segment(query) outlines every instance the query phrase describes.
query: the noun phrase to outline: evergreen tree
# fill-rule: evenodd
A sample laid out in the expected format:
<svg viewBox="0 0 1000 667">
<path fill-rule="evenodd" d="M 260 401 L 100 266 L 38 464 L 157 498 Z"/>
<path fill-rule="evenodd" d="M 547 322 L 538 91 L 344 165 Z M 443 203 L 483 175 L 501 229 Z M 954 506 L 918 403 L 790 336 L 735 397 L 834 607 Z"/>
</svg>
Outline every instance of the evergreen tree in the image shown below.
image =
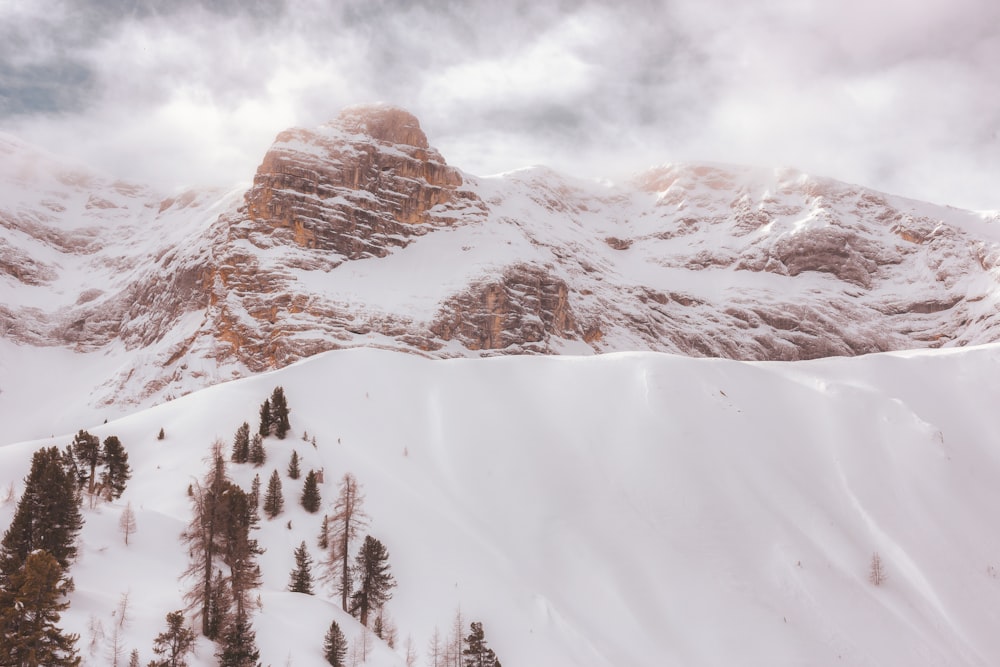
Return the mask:
<svg viewBox="0 0 1000 667">
<path fill-rule="evenodd" d="M 0 589 L 0 664 L 16 666 L 76 667 L 81 663 L 75 647 L 79 635 L 63 633 L 58 626 L 61 612 L 68 608 L 69 603 L 63 600 L 67 586 L 62 567 L 51 554 L 41 549 L 30 552 L 21 568 L 7 578 L 6 586 Z"/>
<path fill-rule="evenodd" d="M 328 515 L 324 515 L 322 520 L 321 529 L 318 538 L 318 547 L 325 552 L 329 547 L 329 519 Z"/>
<path fill-rule="evenodd" d="M 260 504 L 260 495 L 261 481 L 258 473 L 256 474 L 251 484 L 251 490 L 248 496 L 248 501 L 250 505 L 251 514 L 253 522 L 253 527 L 258 527 L 260 520 L 259 510 Z"/>
<path fill-rule="evenodd" d="M 45 550 L 55 558 L 61 568 L 66 569 L 76 554 L 75 540 L 83 524 L 77 492 L 76 482 L 65 468 L 62 454 L 54 446 L 36 451 L 33 455 L 31 469 L 25 481 L 25 490 L 18 503 L 11 524 L 0 542 L 0 586 L 25 563 L 30 553 L 39 549 Z"/>
<path fill-rule="evenodd" d="M 216 656 L 219 660 L 219 667 L 260 667 L 260 654 L 256 644 L 256 636 L 246 616 L 240 613 L 234 622 L 224 634 Z"/>
<path fill-rule="evenodd" d="M 391 591 L 396 585 L 388 564 L 388 551 L 380 541 L 367 535 L 355 561 L 355 570 L 358 580 L 358 588 L 352 595 L 350 612 L 359 619 L 361 623 L 367 627 L 370 613 L 381 606 L 391 598 Z"/>
<path fill-rule="evenodd" d="M 307 550 L 305 541 L 302 541 L 299 547 L 295 549 L 294 556 L 296 565 L 295 569 L 291 572 L 289 586 L 289 591 L 314 595 L 312 568 L 313 561 Z"/>
<path fill-rule="evenodd" d="M 203 634 L 214 641 L 221 637 L 225 630 L 231 622 L 233 617 L 232 608 L 232 597 L 228 577 L 224 576 L 221 568 L 216 570 L 211 579 L 211 586 L 203 614 Z"/>
<path fill-rule="evenodd" d="M 315 471 L 311 470 L 307 473 L 303 488 L 301 499 L 301 504 L 309 513 L 314 513 L 319 510 L 321 503 L 321 499 L 318 487 L 317 476 Z"/>
<path fill-rule="evenodd" d="M 495 655 L 492 649 L 488 647 L 481 622 L 471 622 L 471 633 L 466 637 L 465 642 L 466 647 L 463 651 L 463 667 L 500 667 L 500 664 Z"/>
<path fill-rule="evenodd" d="M 293 450 L 287 472 L 289 478 L 296 480 L 300 477 L 299 457 L 296 450 Z"/>
<path fill-rule="evenodd" d="M 263 437 L 267 437 L 271 434 L 273 426 L 272 421 L 272 413 L 270 399 L 265 399 L 264 403 L 260 406 L 259 415 L 260 422 L 259 425 L 258 434 Z"/>
<path fill-rule="evenodd" d="M 337 591 L 341 594 L 343 611 L 348 611 L 348 602 L 351 594 L 352 582 L 350 575 L 350 559 L 349 548 L 351 543 L 356 540 L 360 532 L 367 524 L 367 516 L 363 509 L 364 496 L 355 477 L 349 473 L 345 473 L 340 486 L 338 497 L 334 503 L 333 512 L 329 522 L 329 537 L 330 553 L 326 562 L 328 579 L 336 582 Z"/>
<path fill-rule="evenodd" d="M 180 609 L 166 614 L 167 629 L 154 639 L 153 651 L 159 656 L 164 656 L 161 660 L 150 663 L 158 667 L 187 667 L 186 656 L 194 650 L 196 635 L 190 628 L 185 627 L 183 613 Z"/>
<path fill-rule="evenodd" d="M 270 478 L 267 490 L 265 495 L 263 508 L 266 516 L 271 519 L 277 516 L 283 509 L 283 501 L 281 480 L 277 470 L 274 470 Z"/>
<path fill-rule="evenodd" d="M 331 667 L 345 667 L 345 660 L 348 648 L 346 639 L 344 635 L 336 621 L 332 621 L 329 629 L 324 638 L 324 656 Z"/>
<path fill-rule="evenodd" d="M 250 449 L 249 460 L 255 467 L 261 467 L 266 461 L 266 452 L 264 448 L 262 436 L 258 433 L 253 436 Z"/>
<path fill-rule="evenodd" d="M 96 476 L 96 468 L 102 461 L 101 443 L 99 437 L 83 430 L 80 430 L 69 447 L 80 468 L 79 473 L 81 486 L 86 482 L 88 494 L 93 495 L 97 481 Z"/>
<path fill-rule="evenodd" d="M 165 438 L 165 432 L 163 428 L 161 427 L 158 433 L 157 438 L 159 440 L 164 440 Z"/>
<path fill-rule="evenodd" d="M 128 462 L 128 455 L 117 436 L 109 436 L 104 441 L 104 448 L 102 457 L 105 468 L 101 476 L 101 489 L 108 499 L 117 499 L 121 497 L 131 476 L 131 469 Z"/>
<path fill-rule="evenodd" d="M 278 386 L 273 391 L 270 400 L 270 421 L 274 429 L 275 435 L 280 439 L 284 439 L 290 429 L 289 413 L 290 411 L 282 387 Z"/>
<path fill-rule="evenodd" d="M 250 428 L 248 423 L 244 422 L 235 432 L 232 451 L 230 457 L 233 463 L 247 463 L 250 458 Z"/>
<path fill-rule="evenodd" d="M 253 605 L 251 594 L 261 583 L 261 573 L 255 558 L 264 551 L 258 545 L 255 539 L 250 538 L 250 530 L 256 526 L 253 509 L 250 507 L 248 495 L 237 485 L 229 483 L 224 494 L 223 550 L 222 555 L 222 562 L 229 567 L 229 587 L 236 610 L 237 617 L 243 617 Z"/>
<path fill-rule="evenodd" d="M 137 649 L 133 649 L 130 654 L 129 660 L 128 667 L 140 667 L 140 662 L 139 653 Z"/>
</svg>

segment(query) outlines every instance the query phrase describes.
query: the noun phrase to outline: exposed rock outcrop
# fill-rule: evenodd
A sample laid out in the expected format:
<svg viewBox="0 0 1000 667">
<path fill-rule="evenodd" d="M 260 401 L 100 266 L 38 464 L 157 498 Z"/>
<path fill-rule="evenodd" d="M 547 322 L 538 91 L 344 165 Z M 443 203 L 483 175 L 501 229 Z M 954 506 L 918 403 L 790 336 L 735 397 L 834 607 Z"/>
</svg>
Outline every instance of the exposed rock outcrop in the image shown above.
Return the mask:
<svg viewBox="0 0 1000 667">
<path fill-rule="evenodd" d="M 463 179 L 457 170 L 448 166 L 437 151 L 430 148 L 415 116 L 395 107 L 371 106 L 348 109 L 330 124 L 312 130 L 294 129 L 281 133 L 259 167 L 246 200 L 247 222 L 234 229 L 259 247 L 292 243 L 305 248 L 338 254 L 347 259 L 385 256 L 392 247 L 406 246 L 409 237 L 426 233 L 425 224 L 451 224 L 459 199 L 475 200 L 473 193 L 458 191 Z"/>
<path fill-rule="evenodd" d="M 549 352 L 548 344 L 552 337 L 577 338 L 579 334 L 569 301 L 569 288 L 565 282 L 550 275 L 542 268 L 524 265 L 511 266 L 499 279 L 472 285 L 469 289 L 448 299 L 442 306 L 430 328 L 430 332 L 441 341 L 458 340 L 466 349 L 488 351 Z"/>
</svg>

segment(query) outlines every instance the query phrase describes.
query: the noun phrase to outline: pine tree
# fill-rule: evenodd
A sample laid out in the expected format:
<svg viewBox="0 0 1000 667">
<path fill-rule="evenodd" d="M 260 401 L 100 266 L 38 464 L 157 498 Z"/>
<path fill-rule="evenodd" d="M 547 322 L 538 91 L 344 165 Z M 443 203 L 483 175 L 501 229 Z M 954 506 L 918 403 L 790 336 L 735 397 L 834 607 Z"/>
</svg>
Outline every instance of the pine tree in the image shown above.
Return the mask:
<svg viewBox="0 0 1000 667">
<path fill-rule="evenodd" d="M 11 524 L 0 542 L 0 586 L 25 563 L 30 553 L 39 549 L 45 550 L 55 558 L 61 568 L 66 569 L 76 554 L 75 540 L 83 524 L 77 492 L 76 482 L 65 468 L 62 454 L 55 446 L 36 451 L 33 455 L 31 469 L 25 480 L 25 489 L 17 505 Z"/>
<path fill-rule="evenodd" d="M 228 578 L 223 573 L 219 567 L 211 578 L 211 585 L 202 618 L 203 622 L 202 634 L 213 641 L 218 640 L 233 619 L 232 602 L 232 596 Z"/>
<path fill-rule="evenodd" d="M 317 476 L 315 471 L 311 470 L 307 473 L 303 488 L 301 499 L 301 504 L 309 513 L 314 513 L 319 510 L 321 503 L 321 499 L 318 487 Z"/>
<path fill-rule="evenodd" d="M 256 644 L 256 636 L 246 616 L 239 614 L 235 621 L 224 634 L 216 656 L 219 660 L 219 667 L 260 667 L 260 654 Z"/>
<path fill-rule="evenodd" d="M 299 457 L 296 450 L 293 450 L 287 472 L 289 478 L 296 480 L 300 477 Z"/>
<path fill-rule="evenodd" d="M 336 582 L 337 591 L 341 594 L 343 611 L 348 611 L 348 603 L 351 593 L 352 583 L 350 575 L 349 546 L 358 536 L 360 532 L 367 524 L 367 516 L 363 509 L 364 496 L 361 492 L 359 484 L 351 473 L 345 473 L 340 486 L 338 497 L 334 503 L 333 512 L 329 522 L 329 534 L 330 554 L 326 562 L 328 579 Z"/>
<path fill-rule="evenodd" d="M 261 482 L 260 477 L 258 472 L 255 476 L 251 483 L 251 490 L 249 496 L 252 505 L 256 504 L 259 508 Z"/>
<path fill-rule="evenodd" d="M 238 428 L 234 435 L 233 446 L 230 458 L 233 463 L 241 464 L 249 462 L 250 456 L 250 428 L 248 423 L 244 422 Z"/>
<path fill-rule="evenodd" d="M 63 633 L 57 625 L 61 614 L 70 604 L 63 600 L 68 585 L 58 560 L 44 550 L 34 550 L 27 557 L 22 567 L 8 577 L 6 586 L 0 589 L 0 664 L 22 666 L 75 667 L 81 663 L 75 647 L 79 635 Z"/>
<path fill-rule="evenodd" d="M 282 511 L 284 502 L 282 494 L 282 486 L 280 477 L 276 469 L 274 470 L 269 480 L 268 487 L 265 495 L 263 508 L 266 516 L 270 519 L 274 518 Z"/>
<path fill-rule="evenodd" d="M 161 667 L 186 667 L 187 663 L 185 659 L 188 654 L 193 651 L 196 638 L 195 633 L 184 625 L 184 618 L 182 610 L 177 610 L 166 615 L 167 629 L 154 639 L 153 652 L 160 656 L 164 656 L 162 660 L 151 663 Z"/>
<path fill-rule="evenodd" d="M 263 437 L 267 437 L 271 434 L 273 426 L 272 421 L 272 413 L 271 404 L 269 399 L 265 399 L 259 410 L 259 421 L 260 419 L 258 434 Z"/>
<path fill-rule="evenodd" d="M 157 438 L 159 440 L 164 440 L 165 438 L 165 432 L 163 428 L 161 427 L 158 433 Z"/>
<path fill-rule="evenodd" d="M 101 476 L 101 488 L 108 499 L 117 499 L 121 497 L 131 476 L 131 470 L 128 460 L 128 455 L 117 436 L 109 436 L 104 441 L 104 447 L 102 458 L 105 469 Z"/>
<path fill-rule="evenodd" d="M 282 387 L 278 386 L 273 391 L 270 400 L 270 421 L 273 426 L 275 434 L 279 439 L 284 439 L 290 429 L 289 413 L 290 411 Z"/>
<path fill-rule="evenodd" d="M 263 439 L 259 433 L 253 436 L 250 449 L 249 460 L 255 467 L 261 467 L 266 461 L 266 452 L 263 443 Z"/>
<path fill-rule="evenodd" d="M 254 606 L 252 591 L 261 585 L 261 573 L 255 557 L 264 552 L 250 536 L 250 530 L 256 526 L 254 512 L 249 503 L 249 496 L 236 484 L 229 484 L 224 496 L 224 522 L 222 562 L 230 568 L 229 587 L 238 618 L 244 616 L 250 608 Z"/>
<path fill-rule="evenodd" d="M 130 654 L 129 660 L 128 667 L 140 667 L 140 662 L 139 653 L 137 649 L 133 649 Z"/>
<path fill-rule="evenodd" d="M 328 515 L 324 514 L 321 525 L 321 527 L 317 542 L 320 549 L 326 551 L 329 547 L 329 519 Z"/>
<path fill-rule="evenodd" d="M 358 589 L 352 594 L 350 612 L 359 619 L 362 624 L 367 627 L 370 613 L 381 606 L 391 598 L 391 591 L 396 585 L 388 564 L 388 551 L 380 541 L 370 536 L 366 536 L 355 562 L 355 570 L 358 580 Z"/>
<path fill-rule="evenodd" d="M 332 621 L 329 629 L 324 638 L 324 656 L 329 664 L 333 667 L 345 667 L 345 660 L 348 648 L 346 639 L 344 635 L 336 621 Z"/>
<path fill-rule="evenodd" d="M 96 468 L 102 461 L 101 443 L 99 437 L 91 434 L 85 430 L 80 430 L 70 445 L 70 450 L 73 456 L 80 464 L 80 480 L 81 486 L 86 482 L 88 494 L 93 495 L 97 481 L 96 476 Z"/>
<path fill-rule="evenodd" d="M 296 565 L 295 569 L 291 573 L 288 591 L 314 595 L 312 568 L 313 561 L 307 550 L 305 541 L 302 541 L 299 547 L 294 550 L 294 557 Z"/>
<path fill-rule="evenodd" d="M 465 642 L 466 647 L 463 651 L 463 667 L 499 667 L 499 663 L 492 649 L 488 647 L 485 638 L 483 627 L 481 622 L 471 622 L 471 633 L 466 637 Z"/>
</svg>

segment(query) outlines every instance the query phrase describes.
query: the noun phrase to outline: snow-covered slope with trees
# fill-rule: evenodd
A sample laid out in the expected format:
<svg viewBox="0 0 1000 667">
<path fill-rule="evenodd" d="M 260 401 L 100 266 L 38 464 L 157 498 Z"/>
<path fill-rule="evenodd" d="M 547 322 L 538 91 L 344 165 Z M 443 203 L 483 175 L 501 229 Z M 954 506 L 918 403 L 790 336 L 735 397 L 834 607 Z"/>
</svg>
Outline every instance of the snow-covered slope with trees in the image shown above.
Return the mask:
<svg viewBox="0 0 1000 667">
<path fill-rule="evenodd" d="M 280 384 L 290 405 L 292 431 L 285 440 L 267 438 L 265 466 L 229 465 L 230 476 L 246 490 L 256 472 L 265 481 L 275 468 L 282 476 L 286 509 L 254 533 L 263 548 L 261 609 L 252 617 L 264 665 L 322 665 L 322 636 L 335 618 L 353 646 L 362 633 L 328 588 L 313 596 L 286 592 L 295 548 L 304 540 L 316 561 L 321 561 L 315 538 L 344 473 L 353 473 L 363 488 L 370 532 L 387 546 L 397 586 L 387 608 L 399 631 L 396 651 L 374 641 L 368 665 L 402 665 L 408 636 L 424 666 L 435 627 L 446 640 L 457 607 L 467 621 L 483 621 L 487 639 L 505 665 L 595 666 L 644 665 L 994 665 L 1000 655 L 1000 537 L 994 509 L 1000 505 L 1000 433 L 993 408 L 1000 398 L 1000 347 L 987 346 L 799 362 L 754 363 L 637 353 L 598 356 L 431 360 L 396 352 L 357 349 L 319 355 L 279 371 L 219 385 L 106 424 L 77 423 L 102 437 L 118 435 L 128 452 L 134 475 L 121 499 L 85 510 L 79 557 L 71 570 L 76 586 L 63 626 L 77 633 L 85 665 L 107 665 L 115 635 L 126 656 L 135 647 L 146 664 L 167 612 L 181 607 L 187 551 L 177 538 L 192 516 L 186 488 L 206 473 L 205 456 L 216 437 L 229 444 L 243 420 L 255 426 L 260 403 Z M 34 449 L 70 443 L 71 433 L 0 447 L 0 488 L 14 491 L 0 507 L 0 524 L 8 524 Z M 297 504 L 302 482 L 284 476 L 293 449 L 304 470 L 323 469 L 322 511 L 310 515 Z M 118 522 L 127 503 L 136 511 L 136 529 L 126 546 Z M 192 665 L 215 665 L 210 643 L 200 640 Z M 886 579 L 877 587 L 868 582 L 871 559 L 878 553 Z M 126 622 L 118 610 L 128 594 Z"/>
</svg>

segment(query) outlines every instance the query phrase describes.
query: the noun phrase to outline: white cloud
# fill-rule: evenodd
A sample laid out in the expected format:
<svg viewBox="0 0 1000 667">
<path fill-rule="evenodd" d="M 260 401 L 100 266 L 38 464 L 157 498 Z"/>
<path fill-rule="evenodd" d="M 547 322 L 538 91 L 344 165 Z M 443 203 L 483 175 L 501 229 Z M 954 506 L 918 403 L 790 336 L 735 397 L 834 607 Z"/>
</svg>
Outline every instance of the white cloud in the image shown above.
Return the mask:
<svg viewBox="0 0 1000 667">
<path fill-rule="evenodd" d="M 284 12 L 256 15 L 252 5 L 184 0 L 162 13 L 135 10 L 123 19 L 101 3 L 51 4 L 41 13 L 33 2 L 0 4 L 0 16 L 11 34 L 30 34 L 17 63 L 7 57 L 13 96 L 27 91 L 23 73 L 54 77 L 33 93 L 38 99 L 15 100 L 4 129 L 116 173 L 168 185 L 195 182 L 222 184 L 249 179 L 274 135 L 289 125 L 317 125 L 350 104 L 382 100 L 411 108 L 450 163 L 474 172 L 493 172 L 540 162 L 578 174 L 618 176 L 655 162 L 702 159 L 791 166 L 916 197 L 979 208 L 1000 208 L 994 183 L 1000 180 L 1000 77 L 996 76 L 1000 53 L 1000 5 L 991 0 L 863 1 L 774 0 L 766 3 L 735 3 L 724 0 L 638 0 L 617 4 L 576 0 L 541 0 L 500 3 L 398 2 L 394 0 L 287 0 Z M 32 103 L 66 106 L 23 114 Z"/>
</svg>

